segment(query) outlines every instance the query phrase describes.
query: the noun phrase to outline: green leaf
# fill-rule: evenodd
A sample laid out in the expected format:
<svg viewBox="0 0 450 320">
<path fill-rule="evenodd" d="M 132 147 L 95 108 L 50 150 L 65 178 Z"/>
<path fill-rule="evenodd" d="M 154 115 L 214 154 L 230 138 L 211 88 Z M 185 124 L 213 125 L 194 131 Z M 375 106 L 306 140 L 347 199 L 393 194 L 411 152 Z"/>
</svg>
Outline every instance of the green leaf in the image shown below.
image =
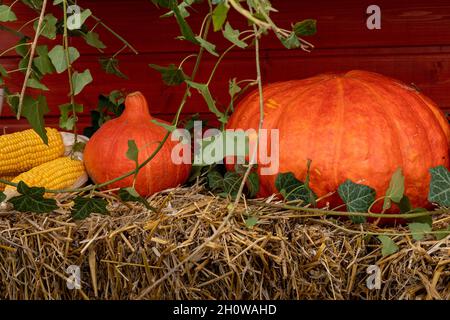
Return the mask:
<svg viewBox="0 0 450 320">
<path fill-rule="evenodd" d="M 0 5 L 0 22 L 10 22 L 18 20 L 15 14 L 8 5 Z"/>
<path fill-rule="evenodd" d="M 151 0 L 154 5 L 158 7 L 160 6 L 166 8 L 171 8 L 172 2 L 172 0 Z"/>
<path fill-rule="evenodd" d="M 54 5 L 62 4 L 64 0 L 54 0 L 53 2 L 53 6 Z"/>
<path fill-rule="evenodd" d="M 15 50 L 18 55 L 22 57 L 23 57 L 27 56 L 29 51 L 30 45 L 28 42 L 29 39 L 25 37 L 21 39 L 20 39 L 16 46 L 16 48 Z"/>
<path fill-rule="evenodd" d="M 44 17 L 41 27 L 40 32 L 41 35 L 47 38 L 52 40 L 56 39 L 56 33 L 57 29 L 56 24 L 59 20 L 51 14 L 46 14 Z M 34 23 L 34 30 L 37 31 L 38 24 L 38 20 L 37 19 Z"/>
<path fill-rule="evenodd" d="M 49 90 L 48 87 L 47 87 L 38 80 L 33 78 L 29 78 L 27 82 L 27 87 L 47 91 Z"/>
<path fill-rule="evenodd" d="M 0 190 L 0 203 L 1 203 L 6 199 L 6 195 L 2 192 Z"/>
<path fill-rule="evenodd" d="M 128 149 L 126 153 L 126 156 L 128 159 L 134 161 L 138 166 L 138 157 L 139 153 L 138 148 L 135 141 L 133 140 L 128 140 Z"/>
<path fill-rule="evenodd" d="M 55 68 L 57 73 L 61 73 L 65 71 L 68 67 L 64 47 L 60 45 L 56 45 L 48 54 L 49 57 L 52 63 Z M 69 55 L 69 59 L 71 64 L 80 57 L 80 55 L 77 49 L 73 47 L 69 47 L 68 49 Z"/>
<path fill-rule="evenodd" d="M 86 9 L 81 12 L 79 16 L 80 22 L 78 25 L 76 22 L 77 17 L 74 14 L 69 16 L 67 20 L 67 29 L 70 30 L 76 30 L 81 28 L 81 27 L 85 22 L 92 14 L 91 10 L 90 9 Z"/>
<path fill-rule="evenodd" d="M 249 196 L 250 197 L 254 197 L 259 191 L 260 186 L 259 181 L 259 177 L 257 173 L 258 172 L 251 172 L 248 177 L 246 181 L 246 185 L 248 190 Z"/>
<path fill-rule="evenodd" d="M 13 205 L 15 210 L 22 212 L 48 213 L 57 209 L 58 207 L 55 199 L 45 199 L 44 196 L 45 192 L 45 188 L 34 187 L 32 188 L 28 187 L 22 180 L 18 184 L 17 190 L 21 195 L 10 199 L 9 202 Z"/>
<path fill-rule="evenodd" d="M 245 224 L 247 227 L 251 229 L 252 228 L 256 225 L 258 224 L 258 218 L 253 216 L 251 217 L 250 217 L 245 220 Z"/>
<path fill-rule="evenodd" d="M 4 77 L 8 77 L 8 73 L 6 69 L 1 65 L 0 66 L 0 76 Z"/>
<path fill-rule="evenodd" d="M 152 119 L 151 122 L 160 126 L 167 130 L 168 132 L 172 132 L 177 129 L 176 126 L 165 123 L 160 121 L 156 119 Z"/>
<path fill-rule="evenodd" d="M 45 96 L 39 95 L 37 99 L 35 99 L 31 96 L 25 95 L 23 102 L 21 116 L 24 116 L 37 134 L 39 135 L 45 144 L 48 144 L 48 140 L 45 129 L 44 116 L 49 110 Z M 19 94 L 7 95 L 8 102 L 15 113 L 17 114 L 19 102 Z"/>
<path fill-rule="evenodd" d="M 308 190 L 305 188 L 305 184 L 301 181 L 297 180 L 292 172 L 288 172 L 286 173 L 279 173 L 276 178 L 275 183 L 276 188 L 285 199 L 289 201 L 296 200 L 301 200 L 305 202 L 305 203 L 309 203 L 310 197 Z"/>
<path fill-rule="evenodd" d="M 229 80 L 229 94 L 231 98 L 235 98 L 233 97 L 240 92 L 241 92 L 242 89 L 239 86 L 236 81 L 236 78 L 234 78 Z"/>
<path fill-rule="evenodd" d="M 413 209 L 409 199 L 406 195 L 404 195 L 398 204 L 401 213 L 405 213 L 409 212 Z"/>
<path fill-rule="evenodd" d="M 212 170 L 214 171 L 210 171 L 207 175 L 208 185 L 211 190 L 223 189 L 223 177 L 218 171 Z"/>
<path fill-rule="evenodd" d="M 34 65 L 42 75 L 49 74 L 55 72 L 55 69 L 50 58 L 49 57 L 48 49 L 46 45 L 41 45 L 43 46 L 37 46 L 36 51 L 36 53 L 39 55 L 33 59 L 33 63 Z"/>
<path fill-rule="evenodd" d="M 338 193 L 339 195 L 346 205 L 348 212 L 367 212 L 370 206 L 375 200 L 376 193 L 375 190 L 365 185 L 355 183 L 350 180 L 346 180 L 345 182 L 341 184 L 338 188 Z M 366 221 L 366 217 L 358 216 L 350 216 L 350 219 L 355 223 L 363 223 Z"/>
<path fill-rule="evenodd" d="M 412 223 L 409 223 L 408 226 L 412 235 L 413 239 L 414 239 L 417 241 L 419 241 L 423 239 L 425 235 L 425 234 L 429 233 L 432 229 L 430 225 L 427 223 L 421 223 L 416 222 Z"/>
<path fill-rule="evenodd" d="M 162 79 L 165 84 L 171 86 L 179 85 L 183 83 L 184 81 L 188 79 L 188 76 L 184 73 L 182 69 L 173 64 L 171 64 L 167 67 L 160 66 L 155 64 L 149 64 L 150 67 L 161 73 Z"/>
<path fill-rule="evenodd" d="M 404 180 L 405 178 L 402 172 L 402 168 L 398 168 L 393 174 L 389 184 L 389 186 L 386 192 L 386 193 L 383 206 L 383 210 L 388 210 L 391 206 L 391 201 L 398 203 L 402 200 L 404 193 Z"/>
<path fill-rule="evenodd" d="M 88 198 L 79 196 L 74 199 L 74 205 L 71 211 L 72 218 L 75 220 L 82 220 L 88 217 L 93 213 L 106 214 L 108 213 L 107 207 L 107 200 L 100 198 Z"/>
<path fill-rule="evenodd" d="M 229 171 L 225 173 L 223 181 L 223 188 L 224 192 L 234 198 L 237 194 L 239 189 L 242 182 L 242 176 L 237 173 Z"/>
<path fill-rule="evenodd" d="M 191 28 L 182 15 L 177 5 L 171 7 L 174 13 L 182 35 L 182 38 L 187 40 L 195 44 L 199 44 Z"/>
<path fill-rule="evenodd" d="M 93 81 L 93 79 L 89 70 L 90 69 L 86 69 L 83 73 L 78 73 L 76 70 L 72 75 L 72 81 L 74 89 L 74 95 L 78 95 L 83 89 L 84 87 Z"/>
<path fill-rule="evenodd" d="M 210 111 L 214 113 L 217 117 L 220 122 L 225 123 L 228 121 L 227 117 L 224 113 L 220 112 L 217 108 L 214 100 L 211 94 L 207 85 L 190 81 L 191 80 L 185 80 L 188 85 L 198 90 L 198 92 L 202 95 L 205 100 Z"/>
<path fill-rule="evenodd" d="M 85 34 L 83 34 L 83 37 L 87 44 L 91 46 L 100 50 L 106 48 L 106 45 L 100 40 L 99 35 L 98 33 L 91 31 L 90 31 Z"/>
<path fill-rule="evenodd" d="M 189 7 L 197 0 L 183 0 L 178 6 L 178 8 L 182 17 L 185 18 L 189 17 L 190 15 L 187 9 Z M 173 10 L 170 11 L 160 16 L 160 18 L 164 18 L 169 17 L 174 15 L 174 14 Z"/>
<path fill-rule="evenodd" d="M 205 49 L 211 54 L 218 57 L 219 55 L 215 50 L 216 46 L 215 45 L 211 43 L 206 40 L 205 40 L 199 36 L 196 36 L 195 38 L 201 46 Z"/>
<path fill-rule="evenodd" d="M 239 39 L 240 34 L 239 30 L 234 30 L 228 22 L 227 22 L 224 29 L 223 34 L 224 37 L 231 42 L 237 46 L 241 48 L 245 48 L 249 45 L 243 41 Z"/>
<path fill-rule="evenodd" d="M 382 256 L 385 257 L 397 252 L 399 249 L 399 248 L 391 238 L 385 235 L 379 235 L 378 238 L 381 242 L 382 246 Z"/>
<path fill-rule="evenodd" d="M 120 71 L 119 66 L 119 60 L 111 57 L 112 58 L 100 58 L 99 61 L 102 68 L 106 73 L 115 75 L 121 78 L 127 79 L 128 77 Z"/>
<path fill-rule="evenodd" d="M 428 199 L 430 201 L 446 207 L 450 207 L 450 171 L 443 166 L 437 166 L 429 170 L 431 174 L 431 179 L 429 192 Z"/>
<path fill-rule="evenodd" d="M 289 36 L 286 38 L 279 36 L 279 38 L 283 45 L 288 49 L 294 49 L 300 47 L 301 44 L 297 36 L 294 32 L 291 32 Z"/>
<path fill-rule="evenodd" d="M 214 9 L 212 15 L 212 19 L 214 30 L 215 32 L 221 29 L 227 18 L 227 13 L 228 15 L 229 8 L 226 4 L 222 2 L 217 5 Z"/>
<path fill-rule="evenodd" d="M 438 230 L 438 233 L 435 233 L 436 240 L 438 240 L 438 241 L 443 239 L 450 235 L 450 224 L 448 227 L 444 229 Z M 1 198 L 1 194 L 0 196 Z"/>
<path fill-rule="evenodd" d="M 294 33 L 298 36 L 310 36 L 314 35 L 317 31 L 317 20 L 313 19 L 307 19 L 296 23 L 293 27 Z"/>
<path fill-rule="evenodd" d="M 74 108 L 76 113 L 82 113 L 84 108 L 83 105 L 78 104 L 72 105 L 71 103 L 67 103 L 59 106 L 60 112 L 60 120 L 59 122 L 60 128 L 67 130 L 73 130 L 76 120 L 74 115 L 70 116 L 72 115 Z"/>
</svg>

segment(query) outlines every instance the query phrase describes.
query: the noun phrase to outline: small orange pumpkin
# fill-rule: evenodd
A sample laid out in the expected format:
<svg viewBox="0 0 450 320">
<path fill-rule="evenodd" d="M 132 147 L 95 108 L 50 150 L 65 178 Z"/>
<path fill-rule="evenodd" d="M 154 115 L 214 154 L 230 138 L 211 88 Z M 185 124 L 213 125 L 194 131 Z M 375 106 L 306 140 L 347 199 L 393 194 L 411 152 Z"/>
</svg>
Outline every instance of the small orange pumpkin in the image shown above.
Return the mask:
<svg viewBox="0 0 450 320">
<path fill-rule="evenodd" d="M 436 104 L 419 92 L 396 80 L 375 73 L 357 70 L 341 74 L 323 74 L 308 79 L 274 83 L 264 87 L 265 113 L 263 129 L 279 129 L 279 172 L 292 172 L 300 181 L 305 179 L 308 159 L 312 159 L 311 168 L 310 187 L 320 197 L 337 190 L 338 186 L 347 179 L 370 186 L 375 189 L 378 197 L 384 196 L 392 175 L 397 168 L 401 167 L 405 176 L 405 192 L 414 207 L 428 206 L 427 198 L 430 180 L 429 168 L 440 165 L 449 167 L 449 153 L 450 127 L 445 117 Z M 259 94 L 255 91 L 242 100 L 236 108 L 227 125 L 227 129 L 258 129 L 259 111 Z M 275 185 L 276 175 L 260 175 L 260 196 L 266 196 L 277 192 Z M 339 204 L 339 199 L 332 197 L 326 199 L 333 205 Z M 263 166 L 257 167 L 260 173 Z M 374 210 L 381 209 L 377 205 Z"/>
<path fill-rule="evenodd" d="M 86 146 L 84 154 L 85 165 L 89 175 L 95 183 L 104 183 L 135 169 L 135 162 L 126 157 L 129 140 L 134 140 L 139 150 L 138 163 L 144 162 L 154 151 L 167 132 L 163 127 L 151 122 L 152 118 L 149 112 L 146 99 L 139 91 L 126 96 L 125 109 L 121 116 L 105 123 L 92 137 Z M 148 196 L 156 192 L 184 183 L 188 178 L 191 166 L 187 164 L 174 164 L 171 158 L 172 149 L 176 143 L 169 138 L 153 159 L 138 172 L 135 188 L 141 196 Z M 133 175 L 108 186 L 108 188 L 129 187 L 133 185 Z"/>
</svg>

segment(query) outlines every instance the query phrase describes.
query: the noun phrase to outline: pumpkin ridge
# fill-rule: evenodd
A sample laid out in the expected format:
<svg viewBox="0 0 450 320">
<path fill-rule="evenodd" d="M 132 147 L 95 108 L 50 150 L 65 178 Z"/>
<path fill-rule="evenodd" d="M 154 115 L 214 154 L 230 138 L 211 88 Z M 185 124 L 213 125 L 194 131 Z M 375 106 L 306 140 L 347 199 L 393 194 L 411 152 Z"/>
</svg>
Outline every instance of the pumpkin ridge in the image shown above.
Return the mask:
<svg viewBox="0 0 450 320">
<path fill-rule="evenodd" d="M 341 158 L 342 150 L 341 151 L 343 138 L 345 131 L 345 108 L 344 93 L 344 89 L 341 77 L 337 77 L 335 81 L 336 81 L 337 94 L 338 98 L 336 100 L 336 109 L 338 109 L 337 115 L 338 115 L 337 119 L 339 131 L 341 131 L 337 135 L 337 139 L 336 143 L 334 147 L 334 154 L 333 161 L 339 163 Z M 338 186 L 340 183 L 338 175 L 338 171 L 340 171 L 341 167 L 335 165 L 333 169 L 334 181 L 335 186 Z"/>
<path fill-rule="evenodd" d="M 395 134 L 394 136 L 396 143 L 398 149 L 396 154 L 400 157 L 401 161 L 399 163 L 403 164 L 405 159 L 400 137 L 402 136 L 399 124 L 396 117 L 392 116 L 392 112 L 387 108 L 382 108 L 384 107 L 381 101 L 383 102 L 382 95 L 374 90 L 365 80 L 356 78 L 353 80 L 360 82 L 360 83 L 374 99 L 377 105 L 379 105 L 381 110 L 384 110 L 384 114 L 380 113 L 384 118 L 389 125 L 390 128 L 394 130 Z"/>
</svg>

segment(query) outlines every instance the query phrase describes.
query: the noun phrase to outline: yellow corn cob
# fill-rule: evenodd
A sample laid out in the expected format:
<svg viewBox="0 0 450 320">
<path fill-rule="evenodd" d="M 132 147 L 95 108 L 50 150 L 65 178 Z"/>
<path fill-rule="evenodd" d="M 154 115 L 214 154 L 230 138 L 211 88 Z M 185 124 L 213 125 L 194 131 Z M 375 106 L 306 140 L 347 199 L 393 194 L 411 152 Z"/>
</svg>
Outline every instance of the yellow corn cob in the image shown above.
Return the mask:
<svg viewBox="0 0 450 320">
<path fill-rule="evenodd" d="M 16 176 L 15 175 L 13 176 L 0 176 L 0 179 L 8 181 L 12 181 Z M 4 184 L 0 182 L 0 191 L 3 191 L 5 187 L 5 184 Z"/>
<path fill-rule="evenodd" d="M 63 189 L 82 186 L 87 180 L 87 175 L 82 161 L 77 160 L 73 160 L 69 157 L 61 157 L 33 168 L 30 170 L 19 175 L 11 181 L 15 183 L 22 181 L 30 187 L 43 187 L 47 189 Z M 8 199 L 16 195 L 17 193 L 16 188 L 11 186 L 6 186 L 4 192 Z M 47 194 L 44 196 L 51 197 L 56 194 Z"/>
<path fill-rule="evenodd" d="M 15 133 L 0 136 L 0 175 L 12 175 L 27 171 L 32 168 L 55 159 L 59 157 L 63 156 L 65 149 L 61 135 L 56 129 L 46 128 L 48 139 L 48 145 L 45 145 L 37 133 L 31 129 Z"/>
</svg>

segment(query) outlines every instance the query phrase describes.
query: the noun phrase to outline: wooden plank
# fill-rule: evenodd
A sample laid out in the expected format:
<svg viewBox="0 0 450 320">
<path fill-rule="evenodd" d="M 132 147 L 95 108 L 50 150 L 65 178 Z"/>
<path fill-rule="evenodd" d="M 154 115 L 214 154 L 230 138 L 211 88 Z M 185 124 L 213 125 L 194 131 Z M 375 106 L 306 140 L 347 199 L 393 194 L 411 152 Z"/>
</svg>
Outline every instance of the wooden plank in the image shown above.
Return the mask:
<svg viewBox="0 0 450 320">
<path fill-rule="evenodd" d="M 273 13 L 273 19 L 282 27 L 289 28 L 292 23 L 305 18 L 314 18 L 318 20 L 318 34 L 310 39 L 318 48 L 369 47 L 423 46 L 450 45 L 450 2 L 443 0 L 431 0 L 426 2 L 422 0 L 379 0 L 375 3 L 380 6 L 382 11 L 382 30 L 367 30 L 366 25 L 366 9 L 373 1 L 342 0 L 338 2 L 331 0 L 312 1 L 308 2 L 273 0 L 274 6 L 279 9 L 279 13 Z M 88 7 L 111 27 L 122 35 L 142 53 L 155 52 L 193 52 L 197 47 L 187 42 L 174 40 L 179 34 L 179 30 L 173 18 L 158 18 L 167 10 L 157 8 L 148 0 L 111 1 L 107 0 L 81 0 L 78 4 Z M 108 46 L 105 53 L 110 54 L 116 52 L 123 44 L 100 26 L 95 30 L 100 32 L 102 39 Z M 17 28 L 37 14 L 19 3 L 13 6 L 20 20 L 7 25 Z M 207 6 L 196 4 L 194 13 L 187 19 L 195 32 L 199 31 Z M 263 48 L 273 50 L 283 50 L 282 44 L 273 36 L 263 40 Z M 0 44 L 0 52 L 14 44 L 18 39 L 2 31 L 2 40 Z M 220 34 L 211 32 L 209 38 L 221 50 L 230 44 Z M 244 19 L 236 14 L 230 14 L 230 20 L 233 26 L 242 30 L 248 28 Z M 81 39 L 73 38 L 72 44 L 78 46 L 83 53 L 97 54 L 97 50 L 84 44 Z M 58 16 L 62 14 L 60 10 L 51 6 L 51 10 Z M 24 28 L 25 33 L 32 34 L 31 28 Z"/>
</svg>

